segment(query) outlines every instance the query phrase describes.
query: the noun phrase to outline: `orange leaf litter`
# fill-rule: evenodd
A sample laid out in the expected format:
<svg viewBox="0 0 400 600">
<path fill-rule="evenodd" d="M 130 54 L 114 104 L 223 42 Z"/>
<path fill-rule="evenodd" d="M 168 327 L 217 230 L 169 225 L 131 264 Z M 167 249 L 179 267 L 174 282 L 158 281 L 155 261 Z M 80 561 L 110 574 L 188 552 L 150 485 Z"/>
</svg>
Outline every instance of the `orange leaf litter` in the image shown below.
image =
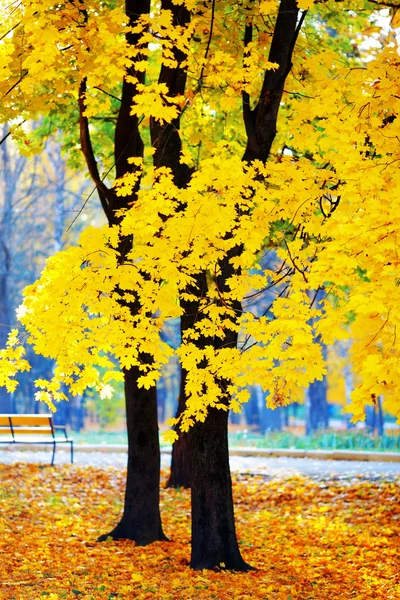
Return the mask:
<svg viewBox="0 0 400 600">
<path fill-rule="evenodd" d="M 162 490 L 161 499 L 164 530 L 172 540 L 141 548 L 129 541 L 96 543 L 96 537 L 112 528 L 120 515 L 125 473 L 120 469 L 63 466 L 54 468 L 26 464 L 0 465 L 0 598 L 6 600 L 132 599 L 189 600 L 193 599 L 334 600 L 400 599 L 400 479 L 370 482 L 359 479 L 318 481 L 300 477 L 268 480 L 250 475 L 238 475 L 233 482 L 238 536 L 244 558 L 258 570 L 247 573 L 193 571 L 188 567 L 190 530 L 190 492 L 183 490 Z"/>
</svg>

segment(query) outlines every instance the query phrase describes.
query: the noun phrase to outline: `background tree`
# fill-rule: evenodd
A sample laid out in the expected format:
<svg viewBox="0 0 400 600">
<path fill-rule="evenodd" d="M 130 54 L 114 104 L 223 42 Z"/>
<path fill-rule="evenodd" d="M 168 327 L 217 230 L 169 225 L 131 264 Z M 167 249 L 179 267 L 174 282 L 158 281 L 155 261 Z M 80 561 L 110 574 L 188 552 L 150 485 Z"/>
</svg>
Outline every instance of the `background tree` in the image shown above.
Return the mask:
<svg viewBox="0 0 400 600">
<path fill-rule="evenodd" d="M 62 249 L 66 240 L 70 243 L 75 239 L 84 222 L 80 219 L 66 237 L 65 231 L 76 216 L 76 211 L 81 207 L 82 195 L 89 185 L 79 176 L 72 180 L 67 168 L 58 143 L 48 142 L 42 153 L 32 158 L 19 153 L 5 127 L 3 131 L 3 142 L 0 147 L 1 165 L 1 178 L 0 191 L 2 215 L 0 229 L 1 234 L 2 268 L 0 290 L 0 333 L 4 347 L 9 332 L 16 323 L 15 310 L 20 302 L 22 289 L 38 277 L 48 256 Z M 13 393 L 8 393 L 5 388 L 0 388 L 0 411 L 4 413 L 14 412 L 18 410 L 26 412 L 37 412 L 39 407 L 34 398 L 35 391 L 34 380 L 51 376 L 51 362 L 31 352 L 29 356 L 33 371 L 27 376 L 22 376 L 19 388 Z M 70 406 L 69 412 L 64 409 L 65 405 L 61 404 L 55 418 L 72 425 L 82 424 L 82 415 L 77 419 L 73 418 L 80 413 L 80 402 L 77 398 Z"/>
<path fill-rule="evenodd" d="M 307 435 L 321 428 L 328 428 L 329 424 L 329 407 L 327 397 L 328 384 L 326 374 L 321 380 L 317 380 L 311 383 L 306 391 L 305 406 L 306 404 L 306 433 Z M 320 290 L 312 295 L 312 302 L 320 305 L 324 295 Z M 321 344 L 322 357 L 327 363 L 327 347 L 318 336 L 315 342 Z"/>
</svg>

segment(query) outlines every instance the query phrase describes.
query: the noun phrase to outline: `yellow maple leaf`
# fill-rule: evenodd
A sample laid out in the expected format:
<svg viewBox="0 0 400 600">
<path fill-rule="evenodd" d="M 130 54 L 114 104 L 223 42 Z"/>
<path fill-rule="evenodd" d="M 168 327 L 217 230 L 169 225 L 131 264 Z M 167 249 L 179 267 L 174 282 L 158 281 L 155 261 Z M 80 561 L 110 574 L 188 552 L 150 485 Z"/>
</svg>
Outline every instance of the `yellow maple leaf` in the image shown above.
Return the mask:
<svg viewBox="0 0 400 600">
<path fill-rule="evenodd" d="M 315 0 L 297 0 L 297 4 L 300 9 L 302 10 L 306 10 L 310 9 L 313 5 Z"/>
</svg>

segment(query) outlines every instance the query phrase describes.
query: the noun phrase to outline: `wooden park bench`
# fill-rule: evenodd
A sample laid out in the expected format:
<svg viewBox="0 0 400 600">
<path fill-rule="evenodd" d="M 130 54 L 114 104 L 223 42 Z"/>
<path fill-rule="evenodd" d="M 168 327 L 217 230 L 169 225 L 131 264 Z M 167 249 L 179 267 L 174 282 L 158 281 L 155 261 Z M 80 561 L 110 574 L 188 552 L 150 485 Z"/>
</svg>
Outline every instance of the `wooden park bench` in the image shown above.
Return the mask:
<svg viewBox="0 0 400 600">
<path fill-rule="evenodd" d="M 65 426 L 58 426 L 54 425 L 52 414 L 29 414 L 25 415 L 11 414 L 0 414 L 0 444 L 45 444 L 53 446 L 52 460 L 51 465 L 54 465 L 56 446 L 59 444 L 70 444 L 71 462 L 73 464 L 73 440 L 68 437 Z M 61 435 L 57 435 L 58 431 Z"/>
</svg>

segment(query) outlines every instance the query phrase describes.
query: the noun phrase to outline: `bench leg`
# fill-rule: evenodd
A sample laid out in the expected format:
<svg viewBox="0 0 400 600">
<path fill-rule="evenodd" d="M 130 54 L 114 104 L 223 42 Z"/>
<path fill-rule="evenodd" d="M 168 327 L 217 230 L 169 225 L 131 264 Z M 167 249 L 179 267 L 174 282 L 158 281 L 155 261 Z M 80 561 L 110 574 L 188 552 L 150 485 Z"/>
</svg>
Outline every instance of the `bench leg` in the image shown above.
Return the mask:
<svg viewBox="0 0 400 600">
<path fill-rule="evenodd" d="M 56 448 L 56 444 L 54 441 L 53 446 L 53 451 L 51 465 L 52 466 L 54 465 L 55 455 Z"/>
<path fill-rule="evenodd" d="M 75 462 L 73 460 L 74 457 L 73 454 L 73 442 L 70 442 L 71 452 L 71 463 Z"/>
</svg>

